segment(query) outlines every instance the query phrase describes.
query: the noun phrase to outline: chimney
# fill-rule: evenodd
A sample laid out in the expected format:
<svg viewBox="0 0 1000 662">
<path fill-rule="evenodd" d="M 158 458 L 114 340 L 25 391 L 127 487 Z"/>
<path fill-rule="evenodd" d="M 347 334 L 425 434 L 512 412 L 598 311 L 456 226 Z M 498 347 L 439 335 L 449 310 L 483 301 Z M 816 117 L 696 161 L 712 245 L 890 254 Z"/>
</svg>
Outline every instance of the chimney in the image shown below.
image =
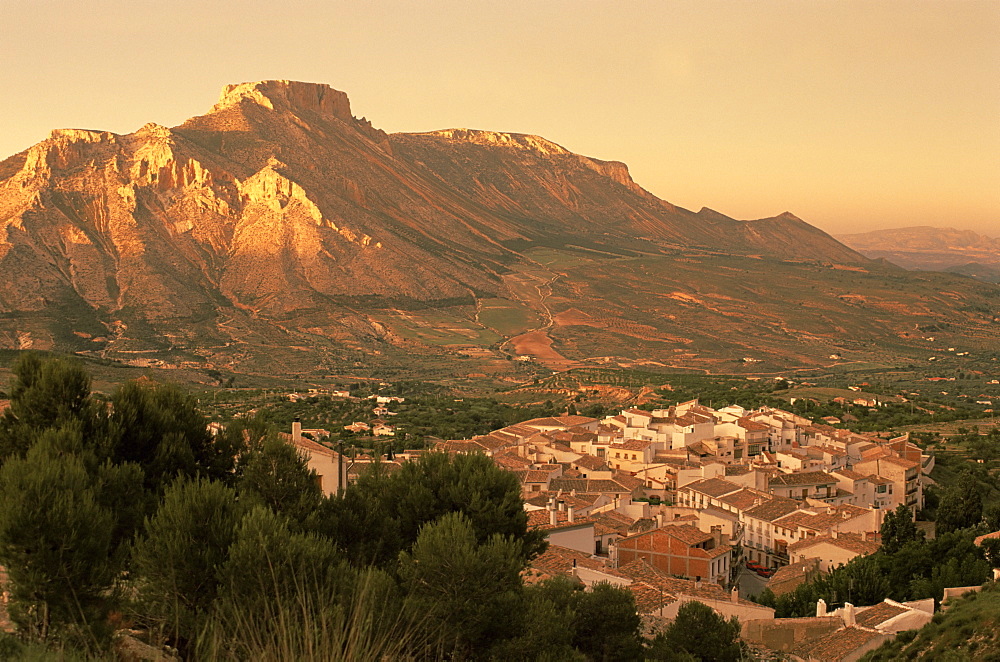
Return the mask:
<svg viewBox="0 0 1000 662">
<path fill-rule="evenodd" d="M 569 522 L 575 522 L 575 510 L 574 506 L 570 505 L 567 508 L 567 517 Z"/>
<path fill-rule="evenodd" d="M 819 618 L 826 617 L 827 613 L 827 607 L 826 603 L 824 599 L 820 598 L 817 602 L 816 607 L 816 617 Z"/>
<path fill-rule="evenodd" d="M 570 496 L 574 496 L 576 495 L 576 491 L 575 488 L 570 490 Z"/>
<path fill-rule="evenodd" d="M 558 504 L 558 510 L 561 511 L 565 511 L 566 507 L 566 505 L 565 501 L 559 499 Z"/>
<path fill-rule="evenodd" d="M 845 627 L 852 627 L 856 625 L 855 608 L 852 603 L 845 603 L 843 610 L 843 618 Z"/>
<path fill-rule="evenodd" d="M 832 539 L 836 540 L 837 538 L 838 540 L 838 535 L 839 533 L 837 529 L 833 529 L 831 532 Z"/>
<path fill-rule="evenodd" d="M 713 525 L 710 530 L 713 538 L 714 543 L 714 547 L 718 547 L 721 543 L 721 525 Z"/>
<path fill-rule="evenodd" d="M 550 510 L 549 515 L 549 523 L 552 527 L 557 525 L 557 510 Z"/>
<path fill-rule="evenodd" d="M 658 528 L 662 528 L 663 526 L 663 514 L 661 513 L 657 513 L 655 517 L 656 521 L 656 527 Z"/>
<path fill-rule="evenodd" d="M 737 586 L 733 586 L 730 592 L 730 598 L 732 603 L 738 603 L 739 599 L 739 595 Z"/>
<path fill-rule="evenodd" d="M 302 428 L 301 424 L 300 419 L 296 417 L 293 421 L 292 426 L 292 439 L 293 443 L 299 443 L 302 439 Z"/>
<path fill-rule="evenodd" d="M 695 588 L 700 588 L 701 583 L 701 579 L 700 575 L 695 577 Z"/>
</svg>

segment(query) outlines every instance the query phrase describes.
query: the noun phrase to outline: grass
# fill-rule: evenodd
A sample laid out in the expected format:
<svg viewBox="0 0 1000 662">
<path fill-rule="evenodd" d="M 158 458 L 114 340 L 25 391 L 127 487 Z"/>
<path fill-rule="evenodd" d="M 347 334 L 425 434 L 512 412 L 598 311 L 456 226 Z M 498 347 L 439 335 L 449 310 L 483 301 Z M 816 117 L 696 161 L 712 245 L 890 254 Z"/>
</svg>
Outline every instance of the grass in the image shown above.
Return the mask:
<svg viewBox="0 0 1000 662">
<path fill-rule="evenodd" d="M 240 661 L 279 662 L 294 660 L 305 662 L 380 662 L 386 660 L 410 660 L 416 658 L 415 651 L 424 651 L 433 646 L 433 634 L 421 622 L 405 615 L 408 611 L 405 605 L 395 610 L 380 602 L 386 597 L 376 587 L 374 582 L 363 582 L 354 595 L 353 602 L 345 607 L 338 604 L 340 600 L 337 595 L 319 596 L 299 585 L 291 599 L 268 600 L 262 609 L 237 609 L 225 615 L 218 613 L 206 626 L 196 644 L 195 659 Z"/>
</svg>

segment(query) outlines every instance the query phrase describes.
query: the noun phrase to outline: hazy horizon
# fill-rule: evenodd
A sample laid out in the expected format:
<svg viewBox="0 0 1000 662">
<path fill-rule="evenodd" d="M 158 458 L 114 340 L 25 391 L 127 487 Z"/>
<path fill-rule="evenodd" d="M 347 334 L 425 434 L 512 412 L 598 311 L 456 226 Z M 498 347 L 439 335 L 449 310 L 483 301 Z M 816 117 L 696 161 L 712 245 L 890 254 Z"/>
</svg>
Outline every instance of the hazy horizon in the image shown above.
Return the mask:
<svg viewBox="0 0 1000 662">
<path fill-rule="evenodd" d="M 788 211 L 834 235 L 885 228 L 926 225 L 969 229 L 994 237 L 1000 235 L 1000 46 L 1000 2 L 914 2 L 639 2 L 622 5 L 583 1 L 511 2 L 502 6 L 473 2 L 372 2 L 359 7 L 293 0 L 276 13 L 269 5 L 226 0 L 204 6 L 185 0 L 167 5 L 97 1 L 86 5 L 58 0 L 49 3 L 5 2 L 4 87 L 7 96 L 0 139 L 0 160 L 44 139 L 54 128 L 87 128 L 129 133 L 149 121 L 172 126 L 208 110 L 225 84 L 270 78 L 323 82 L 349 94 L 354 114 L 391 133 L 463 127 L 537 134 L 584 155 L 627 163 L 635 181 L 661 198 L 695 211 L 705 206 L 738 219 L 762 218 Z"/>
</svg>

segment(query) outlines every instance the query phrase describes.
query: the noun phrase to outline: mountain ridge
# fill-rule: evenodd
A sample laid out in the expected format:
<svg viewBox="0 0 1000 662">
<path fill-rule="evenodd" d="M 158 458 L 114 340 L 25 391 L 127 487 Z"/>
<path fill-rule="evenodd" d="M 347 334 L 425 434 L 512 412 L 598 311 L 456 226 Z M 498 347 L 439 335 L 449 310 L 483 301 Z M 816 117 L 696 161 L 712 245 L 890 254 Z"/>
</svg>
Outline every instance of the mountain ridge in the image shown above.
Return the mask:
<svg viewBox="0 0 1000 662">
<path fill-rule="evenodd" d="M 838 236 L 842 241 L 871 258 L 883 258 L 906 269 L 944 271 L 964 274 L 989 282 L 1000 283 L 1000 240 L 969 230 L 959 230 L 951 227 L 913 226 Z"/>
<path fill-rule="evenodd" d="M 576 336 L 598 333 L 620 349 L 624 340 L 607 329 L 626 329 L 631 353 L 673 354 L 679 319 L 672 307 L 704 299 L 695 280 L 666 285 L 681 264 L 699 263 L 714 276 L 740 263 L 751 280 L 769 281 L 767 269 L 790 270 L 805 283 L 847 271 L 875 276 L 886 269 L 788 212 L 769 218 L 741 222 L 707 208 L 695 213 L 660 199 L 633 182 L 625 164 L 578 155 L 540 136 L 470 129 L 388 134 L 352 114 L 348 95 L 320 83 L 262 81 L 227 85 L 212 109 L 171 128 L 150 123 L 129 134 L 66 128 L 0 164 L 0 345 L 11 348 L 55 348 L 123 359 L 227 366 L 234 370 L 274 370 L 293 363 L 324 370 L 385 361 L 399 368 L 409 357 L 425 355 L 452 370 L 455 356 L 474 357 L 487 372 L 511 376 L 510 352 L 534 354 L 531 343 L 508 342 L 532 331 L 581 360 L 589 352 Z M 683 331 L 705 340 L 706 360 L 719 358 L 711 325 L 738 318 L 761 331 L 760 307 L 785 305 L 754 286 L 736 304 L 717 300 L 704 328 Z M 622 302 L 627 289 L 613 290 L 638 275 L 658 306 L 645 312 Z M 586 324 L 561 324 L 552 304 L 578 311 L 597 301 Z M 725 355 L 745 351 L 736 337 L 727 340 Z M 810 350 L 814 360 L 829 348 Z M 785 357 L 801 362 L 802 350 Z"/>
</svg>

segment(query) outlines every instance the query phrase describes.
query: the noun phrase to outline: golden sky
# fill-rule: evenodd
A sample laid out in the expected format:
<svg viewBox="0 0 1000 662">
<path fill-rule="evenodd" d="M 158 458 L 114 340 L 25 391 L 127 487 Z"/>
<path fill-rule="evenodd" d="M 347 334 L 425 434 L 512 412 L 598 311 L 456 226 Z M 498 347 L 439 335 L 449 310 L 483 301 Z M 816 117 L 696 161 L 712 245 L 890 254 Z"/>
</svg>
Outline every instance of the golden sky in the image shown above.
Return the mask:
<svg viewBox="0 0 1000 662">
<path fill-rule="evenodd" d="M 636 182 L 668 201 L 697 211 L 704 205 L 737 218 L 761 218 L 788 210 L 833 234 L 912 225 L 951 226 L 1000 236 L 1000 0 L 828 0 L 660 0 L 648 2 L 573 0 L 340 1 L 132 0 L 0 0 L 0 159 L 45 138 L 51 128 L 75 127 L 130 132 L 150 121 L 172 126 L 211 107 L 224 84 L 269 78 L 324 82 L 349 94 L 355 114 L 390 132 L 462 127 L 540 134 L 578 153 L 627 162 Z"/>
</svg>

